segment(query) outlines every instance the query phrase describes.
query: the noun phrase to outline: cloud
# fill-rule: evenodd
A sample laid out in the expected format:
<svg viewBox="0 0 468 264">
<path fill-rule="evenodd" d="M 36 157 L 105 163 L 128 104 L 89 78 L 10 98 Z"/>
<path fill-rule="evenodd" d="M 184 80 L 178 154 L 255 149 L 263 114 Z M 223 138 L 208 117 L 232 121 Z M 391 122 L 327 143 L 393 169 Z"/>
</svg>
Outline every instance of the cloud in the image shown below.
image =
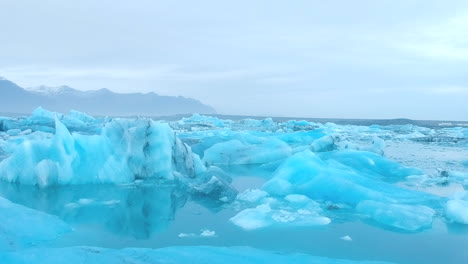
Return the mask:
<svg viewBox="0 0 468 264">
<path fill-rule="evenodd" d="M 13 81 L 21 80 L 29 86 L 36 85 L 49 82 L 54 83 L 80 79 L 89 80 L 97 79 L 104 80 L 150 80 L 156 82 L 162 81 L 166 82 L 170 81 L 185 82 L 212 82 L 242 80 L 256 80 L 267 83 L 284 83 L 291 79 L 287 76 L 292 74 L 292 70 L 286 67 L 259 66 L 233 69 L 216 70 L 210 69 L 203 70 L 199 69 L 192 69 L 178 65 L 159 65 L 127 67 L 88 67 L 84 66 L 70 67 L 64 67 L 45 65 L 29 65 L 31 66 L 0 67 L 0 72 L 4 77 Z"/>
<path fill-rule="evenodd" d="M 449 18 L 440 23 L 436 24 L 428 25 L 411 30 L 406 32 L 406 42 L 402 42 L 398 44 L 402 49 L 417 55 L 436 59 L 449 60 L 468 61 L 468 14 Z"/>
<path fill-rule="evenodd" d="M 468 87 L 466 86 L 458 86 L 450 85 L 448 86 L 443 86 L 431 89 L 432 90 L 428 90 L 433 94 L 444 95 L 468 95 Z"/>
</svg>

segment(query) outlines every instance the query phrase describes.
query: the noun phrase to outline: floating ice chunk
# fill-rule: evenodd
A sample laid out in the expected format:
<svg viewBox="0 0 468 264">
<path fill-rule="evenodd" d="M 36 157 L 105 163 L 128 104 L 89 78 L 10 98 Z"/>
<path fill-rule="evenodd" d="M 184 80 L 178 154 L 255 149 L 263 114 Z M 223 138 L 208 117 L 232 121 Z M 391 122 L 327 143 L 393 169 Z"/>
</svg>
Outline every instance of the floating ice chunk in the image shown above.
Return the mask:
<svg viewBox="0 0 468 264">
<path fill-rule="evenodd" d="M 468 187 L 468 173 L 461 172 L 455 171 L 443 171 L 441 174 L 441 176 L 446 177 L 449 182 L 459 183 L 466 187 Z"/>
<path fill-rule="evenodd" d="M 110 206 L 111 205 L 115 205 L 120 203 L 122 201 L 118 200 L 109 200 L 107 201 L 103 201 L 102 204 Z"/>
<path fill-rule="evenodd" d="M 71 231 L 71 227 L 59 219 L 58 217 L 46 214 L 11 202 L 1 197 L 0 198 L 0 251 L 14 249 L 36 245 L 56 238 L 63 234 L 67 233 Z"/>
<path fill-rule="evenodd" d="M 80 204 L 76 203 L 68 203 L 64 205 L 65 207 L 72 208 L 77 208 L 81 206 Z"/>
<path fill-rule="evenodd" d="M 351 150 L 371 152 L 379 155 L 383 155 L 386 144 L 384 140 L 379 137 L 375 136 L 371 137 L 372 140 L 369 144 L 369 135 L 363 138 L 359 138 L 363 136 L 357 134 L 343 140 L 335 140 L 335 149 L 342 150 Z"/>
<path fill-rule="evenodd" d="M 420 169 L 406 167 L 397 162 L 392 161 L 386 158 L 371 152 L 350 150 L 345 151 L 337 151 L 319 154 L 321 158 L 337 161 L 355 170 L 360 173 L 365 173 L 372 176 L 381 177 L 382 179 L 393 180 L 400 180 L 411 175 L 422 175 L 423 173 Z"/>
<path fill-rule="evenodd" d="M 83 198 L 78 200 L 78 204 L 84 205 L 88 205 L 94 202 L 94 200 L 92 199 Z"/>
<path fill-rule="evenodd" d="M 49 111 L 41 107 L 37 107 L 33 112 L 31 117 L 32 119 L 31 120 L 36 123 L 47 122 L 54 122 L 54 121 L 56 117 L 60 119 L 63 118 L 63 114 L 58 113 Z"/>
<path fill-rule="evenodd" d="M 263 120 L 249 119 L 244 119 L 239 121 L 238 124 L 242 129 L 249 130 L 264 131 L 268 131 L 273 132 L 278 130 L 278 123 L 274 122 L 272 118 L 267 118 Z"/>
<path fill-rule="evenodd" d="M 206 127 L 210 128 L 213 127 L 217 127 L 221 128 L 225 126 L 225 121 L 217 118 L 215 117 L 200 115 L 201 114 L 194 113 L 191 117 L 187 118 L 181 118 L 183 119 L 177 122 L 179 126 L 183 126 L 188 125 L 191 129 L 198 126 L 201 127 Z"/>
<path fill-rule="evenodd" d="M 21 133 L 21 129 L 11 129 L 7 131 L 6 130 L 6 134 L 10 136 L 15 136 L 20 134 Z"/>
<path fill-rule="evenodd" d="M 202 229 L 204 230 L 201 230 L 200 236 L 203 237 L 214 237 L 216 236 L 216 232 L 212 230 L 206 229 Z"/>
<path fill-rule="evenodd" d="M 68 115 L 65 116 L 65 124 L 67 120 L 79 120 L 81 124 L 90 123 L 96 122 L 97 120 L 93 117 L 82 112 L 71 110 Z"/>
<path fill-rule="evenodd" d="M 273 195 L 303 194 L 312 199 L 316 199 L 353 205 L 357 205 L 361 200 L 371 200 L 394 203 L 425 203 L 439 199 L 435 196 L 415 191 L 407 190 L 387 183 L 375 180 L 361 173 L 333 160 L 322 160 L 316 155 L 309 151 L 305 151 L 294 155 L 285 161 L 276 171 L 273 176 L 268 182 L 264 184 L 262 189 Z M 365 165 L 364 169 L 368 167 L 369 165 Z"/>
<path fill-rule="evenodd" d="M 294 208 L 300 209 L 305 210 L 303 209 L 311 210 L 319 212 L 321 211 L 321 209 L 320 205 L 316 202 L 308 198 L 307 196 L 298 194 L 291 194 L 284 197 L 284 200 L 288 202 L 288 205 Z"/>
<path fill-rule="evenodd" d="M 445 209 L 445 214 L 448 219 L 453 222 L 463 224 L 468 224 L 468 192 L 460 192 L 453 195 L 452 199 L 447 202 Z"/>
<path fill-rule="evenodd" d="M 318 124 L 310 122 L 303 120 L 298 121 L 296 120 L 290 120 L 286 122 L 281 124 L 284 130 L 291 131 L 305 131 L 317 129 L 319 126 Z"/>
<path fill-rule="evenodd" d="M 260 191 L 251 190 L 240 195 L 240 201 L 257 202 L 262 201 L 266 202 L 253 208 L 248 208 L 241 211 L 229 220 L 234 223 L 234 224 L 246 230 L 250 230 L 274 226 L 281 226 L 285 225 L 290 226 L 307 226 L 326 225 L 330 223 L 330 219 L 319 215 L 321 208 L 317 203 L 302 195 L 289 195 L 283 200 L 277 200 L 273 198 L 268 198 Z"/>
<path fill-rule="evenodd" d="M 263 199 L 268 196 L 268 193 L 264 191 L 257 189 L 248 189 L 243 192 L 238 194 L 236 199 L 240 201 L 242 201 L 254 203 L 259 202 Z"/>
<path fill-rule="evenodd" d="M 181 233 L 177 236 L 180 238 L 194 237 L 197 236 L 195 233 Z"/>
<path fill-rule="evenodd" d="M 468 224 L 468 201 L 460 200 L 449 200 L 446 205 L 446 215 L 448 219 L 454 222 L 464 224 Z"/>
<path fill-rule="evenodd" d="M 423 205 L 432 205 L 439 201 L 439 197 L 424 193 L 405 189 L 374 179 L 368 175 L 359 171 L 359 167 L 355 163 L 353 168 L 346 166 L 331 159 L 327 160 L 322 160 L 316 155 L 309 151 L 305 151 L 294 155 L 283 163 L 268 182 L 264 184 L 263 189 L 272 195 L 286 196 L 290 194 L 302 194 L 310 198 L 358 207 L 355 209 L 360 213 L 371 217 L 378 222 L 384 225 L 410 231 L 417 231 L 431 226 L 435 210 Z M 364 171 L 370 165 L 363 165 Z"/>
<path fill-rule="evenodd" d="M 341 240 L 348 241 L 352 241 L 352 238 L 350 236 L 346 235 L 347 236 L 340 237 Z"/>
<path fill-rule="evenodd" d="M 244 143 L 236 139 L 214 145 L 205 151 L 203 161 L 209 164 L 224 164 L 228 165 L 235 164 L 263 164 L 272 162 L 286 158 L 291 155 L 291 149 L 285 142 L 272 138 L 270 139 L 264 139 L 257 144 Z"/>
<path fill-rule="evenodd" d="M 218 200 L 225 202 L 228 202 L 234 199 L 238 192 L 230 185 L 231 181 L 231 178 L 225 174 L 222 170 L 214 166 L 210 166 L 206 171 L 198 175 L 198 177 L 194 179 L 190 179 L 189 185 L 194 193 L 210 197 L 217 197 L 222 198 Z"/>
<path fill-rule="evenodd" d="M 384 225 L 393 227 L 407 231 L 418 231 L 426 228 L 430 228 L 432 224 L 435 211 L 427 206 L 418 205 L 393 204 L 371 201 L 362 201 L 357 205 L 356 210 L 357 212 L 368 216 L 379 223 Z"/>
<path fill-rule="evenodd" d="M 326 135 L 314 141 L 311 145 L 311 150 L 315 152 L 320 152 L 331 151 L 335 149 L 336 147 L 334 138 L 330 135 Z"/>
<path fill-rule="evenodd" d="M 272 224 L 274 220 L 267 216 L 272 212 L 270 206 L 266 204 L 262 204 L 255 208 L 251 208 L 245 209 L 229 220 L 236 225 L 243 228 L 243 229 L 250 230 L 267 227 Z"/>
<path fill-rule="evenodd" d="M 181 233 L 177 236 L 181 238 L 185 238 L 206 237 L 216 237 L 216 232 L 213 230 L 206 229 L 202 229 L 201 231 L 200 229 L 200 234 L 190 233 Z"/>
<path fill-rule="evenodd" d="M 323 137 L 327 135 L 322 132 L 324 131 L 317 130 L 313 130 L 311 131 L 302 131 L 287 133 L 276 133 L 275 132 L 274 137 L 284 142 L 285 142 L 292 147 L 296 148 L 297 147 L 305 146 L 310 147 L 311 144 L 318 139 L 322 138 Z"/>
<path fill-rule="evenodd" d="M 451 198 L 453 199 L 462 200 L 468 201 L 468 191 L 461 191 L 463 192 L 458 192 L 453 194 Z"/>
</svg>

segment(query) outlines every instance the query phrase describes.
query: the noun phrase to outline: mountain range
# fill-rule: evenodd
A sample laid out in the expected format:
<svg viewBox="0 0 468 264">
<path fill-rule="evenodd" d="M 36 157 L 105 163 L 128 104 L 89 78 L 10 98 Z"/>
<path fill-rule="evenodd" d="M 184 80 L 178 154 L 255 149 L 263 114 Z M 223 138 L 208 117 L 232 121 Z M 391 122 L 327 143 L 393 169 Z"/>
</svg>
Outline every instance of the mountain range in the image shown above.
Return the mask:
<svg viewBox="0 0 468 264">
<path fill-rule="evenodd" d="M 52 87 L 42 86 L 34 88 L 23 88 L 8 80 L 0 77 L 0 112 L 7 113 L 30 113 L 36 108 L 40 106 L 49 110 L 63 113 L 73 110 L 81 111 L 93 115 L 124 116 L 140 115 L 159 116 L 164 116 L 193 113 L 212 114 L 217 112 L 212 107 L 204 104 L 197 100 L 180 96 L 161 96 L 154 93 L 129 93 L 125 94 L 113 92 L 105 88 L 100 90 L 84 91 L 77 90 L 67 86 Z"/>
</svg>

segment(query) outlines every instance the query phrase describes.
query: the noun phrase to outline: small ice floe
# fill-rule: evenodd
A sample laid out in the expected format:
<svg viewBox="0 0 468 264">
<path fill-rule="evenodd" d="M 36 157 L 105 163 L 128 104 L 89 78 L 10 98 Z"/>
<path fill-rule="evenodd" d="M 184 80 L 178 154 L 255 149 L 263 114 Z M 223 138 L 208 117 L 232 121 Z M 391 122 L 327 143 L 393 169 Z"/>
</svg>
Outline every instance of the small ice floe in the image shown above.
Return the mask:
<svg viewBox="0 0 468 264">
<path fill-rule="evenodd" d="M 228 202 L 229 200 L 230 199 L 226 196 L 219 198 L 219 200 L 223 202 Z"/>
<path fill-rule="evenodd" d="M 346 235 L 347 236 L 340 237 L 341 240 L 348 241 L 352 241 L 352 238 L 350 236 Z"/>
<path fill-rule="evenodd" d="M 189 237 L 193 237 L 197 236 L 196 234 L 192 233 L 180 233 L 178 236 L 178 237 L 183 238 Z"/>
<path fill-rule="evenodd" d="M 83 205 L 87 205 L 93 203 L 94 201 L 93 199 L 89 199 L 83 198 L 78 200 L 78 204 Z"/>
<path fill-rule="evenodd" d="M 200 236 L 205 237 L 212 237 L 216 236 L 216 232 L 208 229 L 205 229 L 201 230 Z"/>
<path fill-rule="evenodd" d="M 190 233 L 181 233 L 177 236 L 181 238 L 196 237 L 216 237 L 216 232 L 212 230 L 206 229 L 202 229 L 201 231 L 200 229 L 200 234 Z"/>
<path fill-rule="evenodd" d="M 103 201 L 102 204 L 105 205 L 112 205 L 117 204 L 121 202 L 120 200 L 110 200 L 106 201 Z"/>
<path fill-rule="evenodd" d="M 80 207 L 80 205 L 76 203 L 69 203 L 65 204 L 65 207 L 72 208 L 76 208 Z"/>
</svg>

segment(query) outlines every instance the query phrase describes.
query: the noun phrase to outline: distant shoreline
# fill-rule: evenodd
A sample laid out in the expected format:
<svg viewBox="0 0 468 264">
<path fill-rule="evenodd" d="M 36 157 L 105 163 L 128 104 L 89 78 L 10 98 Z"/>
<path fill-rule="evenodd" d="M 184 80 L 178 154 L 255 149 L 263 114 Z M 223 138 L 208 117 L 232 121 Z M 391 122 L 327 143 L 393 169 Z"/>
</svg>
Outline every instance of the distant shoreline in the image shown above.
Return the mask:
<svg viewBox="0 0 468 264">
<path fill-rule="evenodd" d="M 296 117 L 276 117 L 262 116 L 240 115 L 207 114 L 201 114 L 216 117 L 222 119 L 229 119 L 235 121 L 246 119 L 255 119 L 259 120 L 268 118 L 272 118 L 276 122 L 285 122 L 289 120 L 304 120 L 309 122 L 324 123 L 334 123 L 340 125 L 356 125 L 365 126 L 378 125 L 382 126 L 393 125 L 414 125 L 431 128 L 458 127 L 468 127 L 468 121 L 440 120 L 415 120 L 402 118 L 394 119 L 363 119 L 341 118 L 318 118 Z M 192 116 L 192 114 L 179 114 L 175 115 L 163 116 L 141 115 L 130 115 L 126 116 L 118 115 L 110 115 L 107 117 L 122 118 L 127 118 L 148 117 L 157 120 L 175 121 L 184 118 Z M 0 112 L 0 116 L 7 117 L 19 117 L 32 115 L 29 113 L 4 113 Z M 103 115 L 92 115 L 96 117 L 106 117 Z"/>
</svg>

